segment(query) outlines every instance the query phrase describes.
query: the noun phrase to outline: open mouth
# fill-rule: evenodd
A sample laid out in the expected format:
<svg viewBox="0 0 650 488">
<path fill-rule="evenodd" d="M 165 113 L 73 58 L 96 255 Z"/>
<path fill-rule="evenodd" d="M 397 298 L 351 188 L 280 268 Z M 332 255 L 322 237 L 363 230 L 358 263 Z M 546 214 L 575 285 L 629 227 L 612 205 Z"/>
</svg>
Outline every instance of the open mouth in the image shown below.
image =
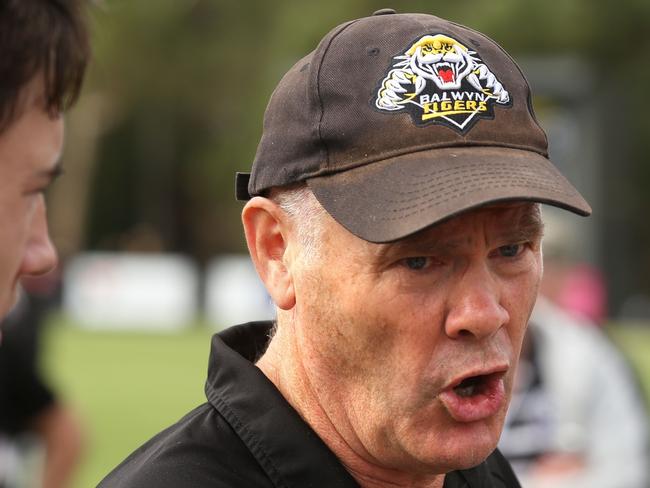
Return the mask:
<svg viewBox="0 0 650 488">
<path fill-rule="evenodd" d="M 471 422 L 491 417 L 501 410 L 506 400 L 504 382 L 505 369 L 493 373 L 470 376 L 464 378 L 441 392 L 439 398 L 451 416 L 456 420 L 462 422 Z"/>
<path fill-rule="evenodd" d="M 451 83 L 455 81 L 455 72 L 451 63 L 446 62 L 436 63 L 435 68 L 439 78 L 440 78 L 443 83 Z"/>
<path fill-rule="evenodd" d="M 486 378 L 491 375 L 480 375 L 478 376 L 474 376 L 464 379 L 460 384 L 453 388 L 456 394 L 462 397 L 470 397 L 481 393 L 484 391 L 486 383 Z"/>
<path fill-rule="evenodd" d="M 500 371 L 494 373 L 471 376 L 465 378 L 456 385 L 452 387 L 453 392 L 459 396 L 465 398 L 489 393 L 491 389 L 503 376 L 505 372 Z"/>
</svg>

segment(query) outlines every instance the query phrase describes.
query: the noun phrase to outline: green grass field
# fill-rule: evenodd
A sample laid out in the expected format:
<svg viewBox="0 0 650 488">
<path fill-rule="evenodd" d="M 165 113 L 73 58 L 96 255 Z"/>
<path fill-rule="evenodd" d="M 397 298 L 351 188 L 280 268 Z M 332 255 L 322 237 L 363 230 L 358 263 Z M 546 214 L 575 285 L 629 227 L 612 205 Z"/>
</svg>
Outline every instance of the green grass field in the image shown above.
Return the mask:
<svg viewBox="0 0 650 488">
<path fill-rule="evenodd" d="M 49 329 L 45 345 L 45 370 L 65 399 L 77 409 L 87 431 L 88 449 L 74 486 L 80 488 L 92 487 L 129 453 L 158 431 L 172 423 L 191 409 L 204 401 L 203 388 L 206 375 L 211 332 L 206 328 L 196 328 L 180 334 L 164 334 L 91 332 L 55 323 Z"/>
<path fill-rule="evenodd" d="M 91 488 L 130 452 L 154 434 L 169 425 L 195 406 L 204 401 L 203 386 L 206 375 L 211 331 L 206 328 L 197 327 L 180 334 L 145 334 L 118 332 L 90 332 L 73 327 L 58 319 L 49 329 L 45 344 L 45 370 L 66 399 L 76 407 L 85 425 L 89 442 L 85 459 L 76 479 L 75 488 Z M 650 326 L 618 326 L 610 328 L 611 336 L 619 343 L 638 371 L 647 395 L 650 391 Z"/>
</svg>

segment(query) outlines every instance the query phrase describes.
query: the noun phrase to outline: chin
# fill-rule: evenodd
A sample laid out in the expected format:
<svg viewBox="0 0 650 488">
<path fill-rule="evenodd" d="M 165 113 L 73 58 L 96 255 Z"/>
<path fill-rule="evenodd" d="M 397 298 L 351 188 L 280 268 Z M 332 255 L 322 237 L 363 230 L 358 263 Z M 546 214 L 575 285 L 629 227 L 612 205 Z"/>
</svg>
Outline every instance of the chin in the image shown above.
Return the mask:
<svg viewBox="0 0 650 488">
<path fill-rule="evenodd" d="M 491 443 L 488 445 L 472 445 L 461 451 L 445 453 L 442 459 L 438 458 L 435 462 L 438 472 L 443 472 L 445 473 L 458 470 L 470 469 L 480 464 L 493 452 L 496 447 L 496 443 Z"/>
<path fill-rule="evenodd" d="M 496 448 L 496 443 L 491 443 L 487 446 L 475 446 L 471 448 L 459 457 L 457 464 L 453 469 L 457 470 L 460 469 L 468 469 L 476 466 L 483 462 Z"/>
<path fill-rule="evenodd" d="M 465 424 L 457 424 L 446 432 L 444 440 L 438 438 L 435 453 L 431 452 L 431 458 L 437 464 L 442 467 L 442 471 L 447 472 L 455 470 L 471 468 L 481 463 L 496 449 L 502 428 L 502 422 L 500 418 L 493 418 L 487 421 Z"/>
<path fill-rule="evenodd" d="M 488 443 L 471 444 L 459 443 L 443 443 L 447 445 L 454 444 L 448 449 L 435 449 L 435 452 L 421 452 L 415 455 L 417 462 L 411 466 L 414 472 L 419 472 L 426 475 L 447 473 L 453 471 L 472 468 L 480 464 L 493 452 L 496 447 L 495 441 Z M 399 465 L 403 467 L 404 463 Z"/>
</svg>

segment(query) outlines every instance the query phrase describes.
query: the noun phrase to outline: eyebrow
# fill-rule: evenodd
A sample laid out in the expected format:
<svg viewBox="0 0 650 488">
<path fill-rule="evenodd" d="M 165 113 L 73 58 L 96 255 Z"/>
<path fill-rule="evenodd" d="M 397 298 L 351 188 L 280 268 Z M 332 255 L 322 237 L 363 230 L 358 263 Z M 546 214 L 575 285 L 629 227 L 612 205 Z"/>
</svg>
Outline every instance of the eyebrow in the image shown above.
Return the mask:
<svg viewBox="0 0 650 488">
<path fill-rule="evenodd" d="M 391 255 L 406 252 L 438 253 L 442 254 L 449 253 L 463 246 L 462 238 L 446 238 L 441 241 L 439 236 L 423 233 L 414 235 L 408 239 L 385 244 L 381 244 L 376 253 L 378 258 L 383 258 Z M 511 242 L 522 242 L 539 240 L 543 237 L 544 226 L 539 205 L 532 203 L 521 211 L 513 226 L 499 232 L 500 238 Z"/>
<path fill-rule="evenodd" d="M 541 214 L 539 204 L 531 204 L 520 216 L 517 229 L 512 234 L 515 239 L 524 241 L 529 240 L 541 239 L 544 233 L 544 225 Z"/>
<path fill-rule="evenodd" d="M 406 252 L 427 254 L 431 253 L 438 254 L 448 253 L 462 246 L 458 239 L 454 240 L 446 240 L 442 241 L 436 236 L 432 236 L 424 234 L 420 235 L 417 234 L 406 239 L 385 244 L 380 244 L 376 254 L 379 259 L 389 257 L 394 254 L 398 255 Z"/>
</svg>

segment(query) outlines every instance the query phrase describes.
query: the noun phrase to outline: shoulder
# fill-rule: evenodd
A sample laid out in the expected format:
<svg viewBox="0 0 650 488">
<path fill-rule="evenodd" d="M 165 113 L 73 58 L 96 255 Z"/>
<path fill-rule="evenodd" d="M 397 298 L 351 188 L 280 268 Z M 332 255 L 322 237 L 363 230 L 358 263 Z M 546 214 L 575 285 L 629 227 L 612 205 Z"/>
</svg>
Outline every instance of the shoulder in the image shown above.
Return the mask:
<svg viewBox="0 0 650 488">
<path fill-rule="evenodd" d="M 198 407 L 172 426 L 158 434 L 135 451 L 99 484 L 99 488 L 127 487 L 132 488 L 176 488 L 180 486 L 190 486 L 194 488 L 212 488 L 241 486 L 254 487 L 271 487 L 272 485 L 255 459 L 230 426 L 212 406 L 207 403 Z"/>
</svg>

